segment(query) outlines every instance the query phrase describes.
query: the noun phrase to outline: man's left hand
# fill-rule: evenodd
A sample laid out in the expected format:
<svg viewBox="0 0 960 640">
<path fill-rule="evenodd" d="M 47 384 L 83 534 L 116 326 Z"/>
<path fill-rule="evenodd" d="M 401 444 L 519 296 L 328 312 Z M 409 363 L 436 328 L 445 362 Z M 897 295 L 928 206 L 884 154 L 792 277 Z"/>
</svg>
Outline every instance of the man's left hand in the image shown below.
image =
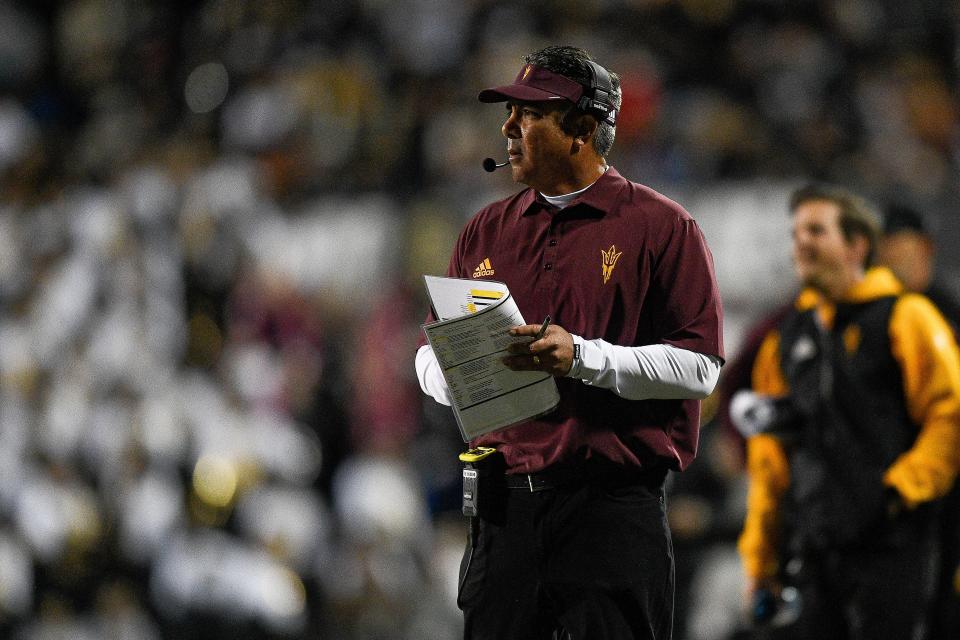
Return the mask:
<svg viewBox="0 0 960 640">
<path fill-rule="evenodd" d="M 504 364 L 513 371 L 543 371 L 557 377 L 563 377 L 569 372 L 573 364 L 574 344 L 571 334 L 560 326 L 552 324 L 548 326 L 542 338 L 536 339 L 541 327 L 538 323 L 512 327 L 509 332 L 513 337 L 534 337 L 533 341 L 515 342 L 509 346 L 510 355 L 503 358 Z"/>
</svg>

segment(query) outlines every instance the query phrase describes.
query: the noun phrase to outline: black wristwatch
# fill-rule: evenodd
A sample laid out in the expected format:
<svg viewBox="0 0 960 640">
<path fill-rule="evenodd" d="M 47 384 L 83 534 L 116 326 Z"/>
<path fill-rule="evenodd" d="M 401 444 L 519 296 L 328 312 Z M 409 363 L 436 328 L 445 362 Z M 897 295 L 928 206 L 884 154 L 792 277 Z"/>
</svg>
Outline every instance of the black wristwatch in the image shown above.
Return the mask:
<svg viewBox="0 0 960 640">
<path fill-rule="evenodd" d="M 568 376 L 573 377 L 578 377 L 581 365 L 581 344 L 574 342 L 573 347 L 573 357 L 571 367 Z"/>
</svg>

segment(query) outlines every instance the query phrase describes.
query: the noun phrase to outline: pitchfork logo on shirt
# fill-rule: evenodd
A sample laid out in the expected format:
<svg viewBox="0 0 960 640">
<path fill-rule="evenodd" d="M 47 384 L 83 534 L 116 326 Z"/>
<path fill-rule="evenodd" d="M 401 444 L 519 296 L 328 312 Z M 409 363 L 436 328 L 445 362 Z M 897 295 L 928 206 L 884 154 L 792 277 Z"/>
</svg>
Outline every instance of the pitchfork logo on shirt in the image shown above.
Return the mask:
<svg viewBox="0 0 960 640">
<path fill-rule="evenodd" d="M 616 251 L 615 245 L 611 245 L 609 249 L 605 251 L 601 250 L 602 258 L 602 273 L 604 285 L 608 282 L 612 274 L 614 268 L 618 260 L 622 253 Z"/>
</svg>

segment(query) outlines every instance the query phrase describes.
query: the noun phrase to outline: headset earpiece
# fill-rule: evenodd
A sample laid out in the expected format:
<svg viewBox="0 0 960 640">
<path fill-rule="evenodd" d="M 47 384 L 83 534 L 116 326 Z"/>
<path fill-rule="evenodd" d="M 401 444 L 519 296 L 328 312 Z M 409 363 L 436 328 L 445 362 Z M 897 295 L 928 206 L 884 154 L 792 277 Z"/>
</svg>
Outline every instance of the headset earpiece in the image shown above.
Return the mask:
<svg viewBox="0 0 960 640">
<path fill-rule="evenodd" d="M 610 76 L 606 69 L 592 61 L 586 60 L 584 62 L 590 74 L 590 81 L 589 86 L 584 88 L 584 92 L 576 106 L 583 112 L 592 114 L 599 120 L 615 126 L 616 114 L 616 109 L 613 107 L 611 97 L 613 93 L 613 88 Z"/>
</svg>

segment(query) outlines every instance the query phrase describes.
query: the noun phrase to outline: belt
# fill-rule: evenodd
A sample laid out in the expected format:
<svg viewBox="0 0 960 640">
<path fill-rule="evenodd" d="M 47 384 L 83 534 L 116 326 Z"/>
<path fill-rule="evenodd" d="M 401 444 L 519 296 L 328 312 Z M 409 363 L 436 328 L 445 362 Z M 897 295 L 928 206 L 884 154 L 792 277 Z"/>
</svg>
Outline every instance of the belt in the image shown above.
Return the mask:
<svg viewBox="0 0 960 640">
<path fill-rule="evenodd" d="M 532 492 L 580 486 L 593 482 L 600 484 L 604 483 L 623 484 L 642 484 L 655 488 L 662 486 L 666 473 L 666 468 L 659 465 L 649 467 L 625 469 L 621 467 L 613 469 L 608 465 L 596 466 L 587 465 L 569 466 L 557 466 L 527 474 L 508 474 L 504 476 L 505 486 L 509 489 L 525 490 Z"/>
<path fill-rule="evenodd" d="M 546 477 L 544 473 L 534 473 L 532 474 L 510 474 L 505 476 L 505 483 L 508 489 L 526 489 L 532 492 L 554 489 L 560 486 L 564 486 L 551 479 Z M 567 485 L 572 483 L 563 483 Z"/>
</svg>

